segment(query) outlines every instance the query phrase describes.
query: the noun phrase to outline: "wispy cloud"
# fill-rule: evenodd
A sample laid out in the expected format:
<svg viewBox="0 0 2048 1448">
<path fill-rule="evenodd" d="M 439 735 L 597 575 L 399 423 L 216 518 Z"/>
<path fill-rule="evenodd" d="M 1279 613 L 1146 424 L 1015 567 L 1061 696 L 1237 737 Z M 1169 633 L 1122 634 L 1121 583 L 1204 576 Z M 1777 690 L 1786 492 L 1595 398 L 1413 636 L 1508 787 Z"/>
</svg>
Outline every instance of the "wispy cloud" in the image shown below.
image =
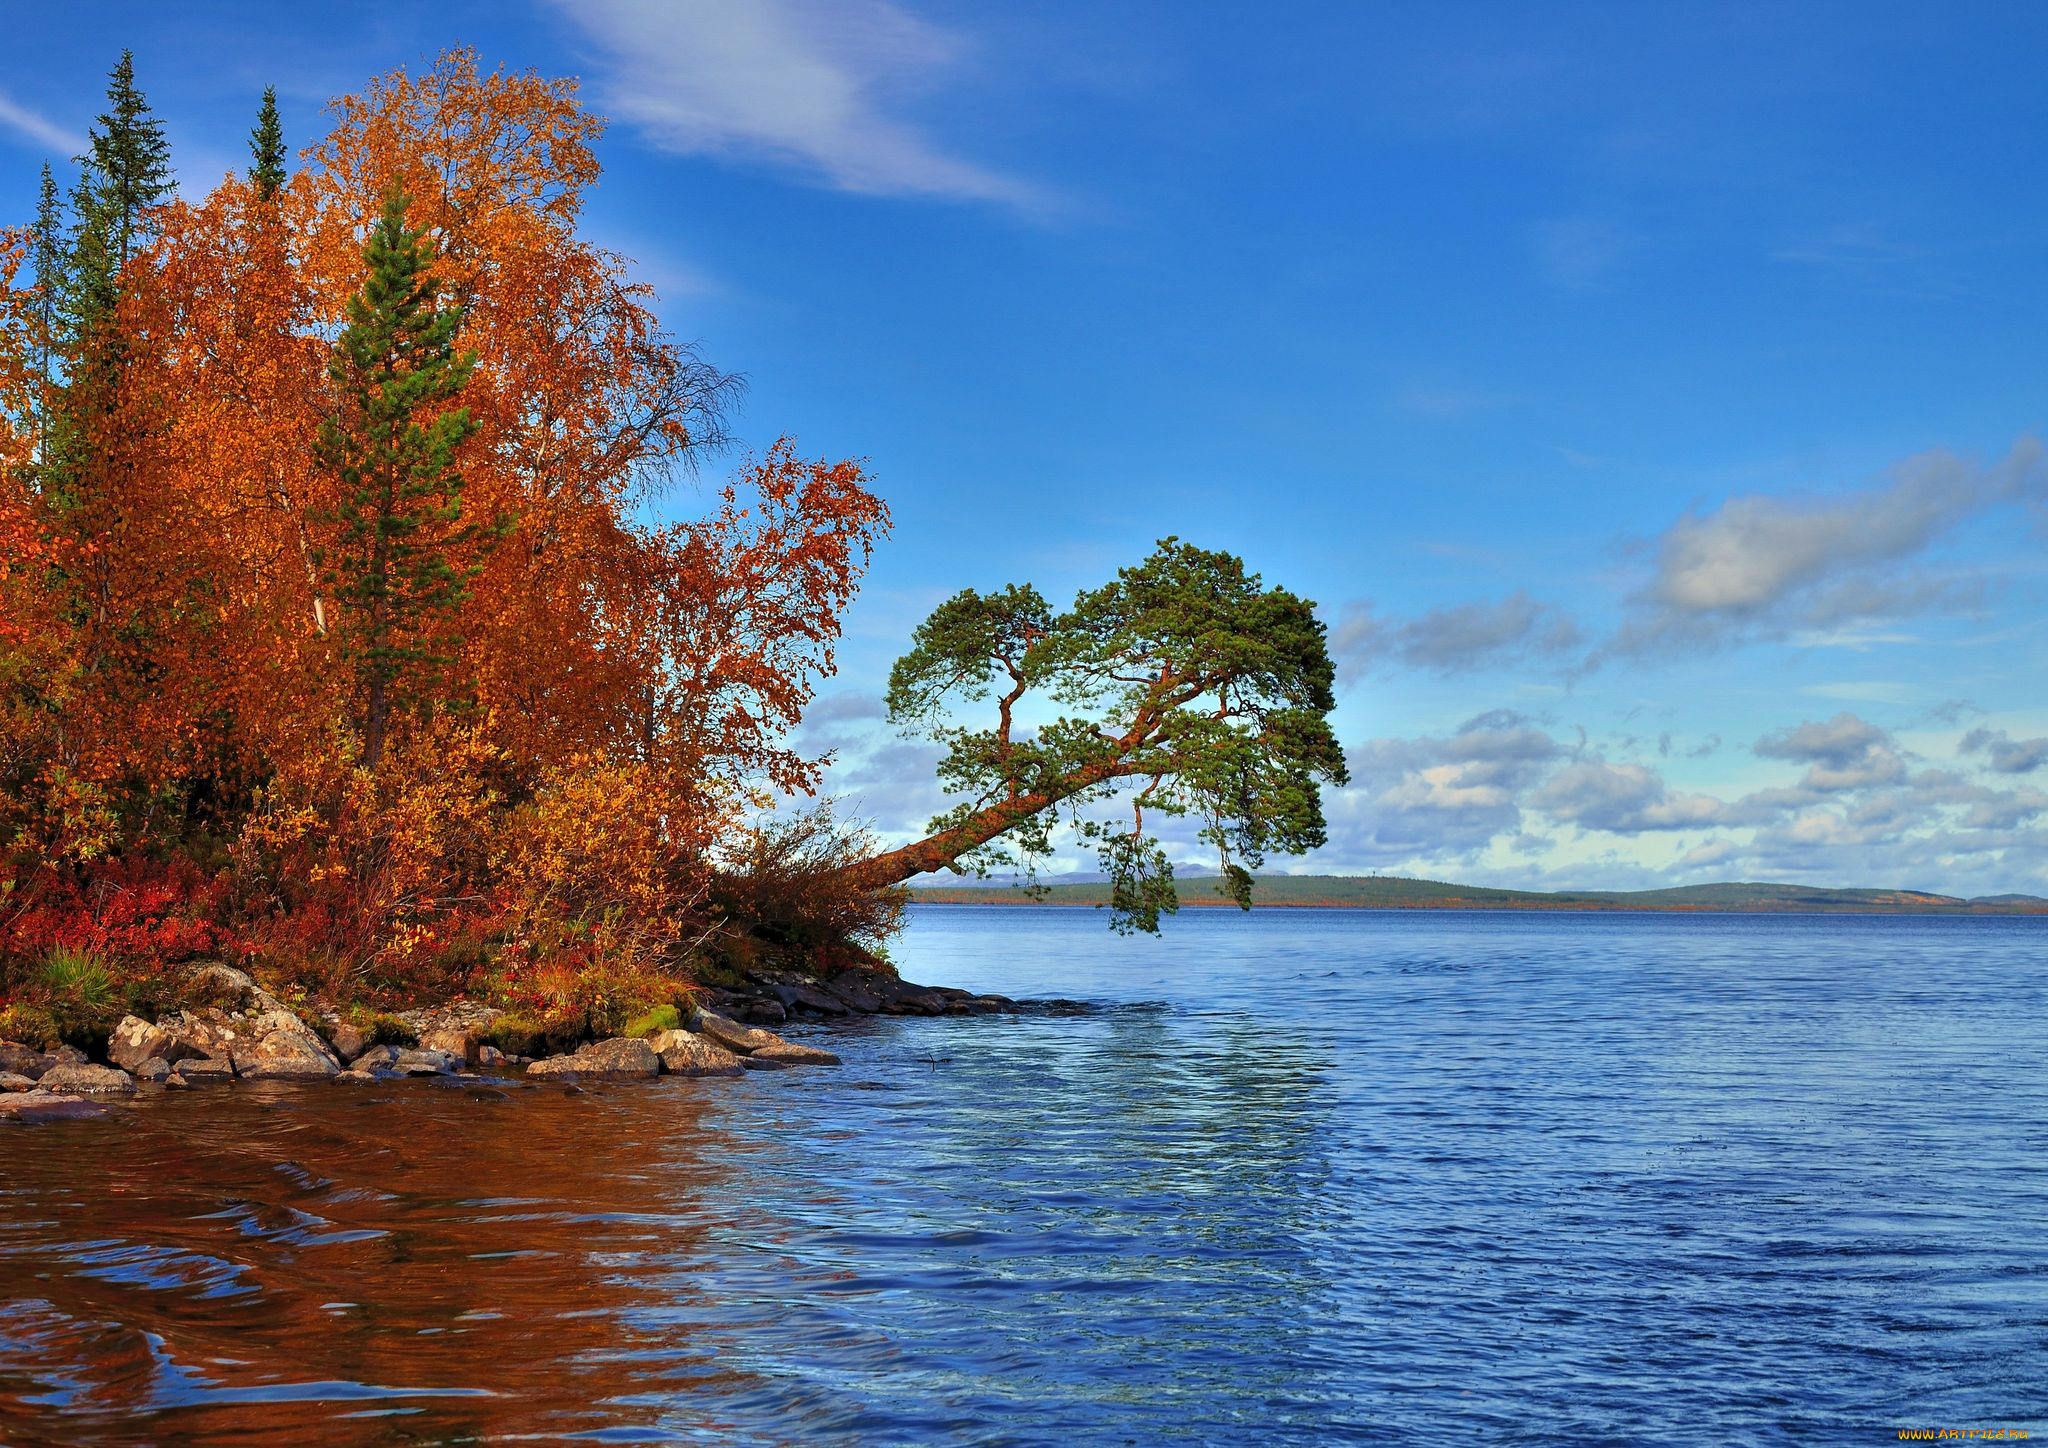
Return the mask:
<svg viewBox="0 0 2048 1448">
<path fill-rule="evenodd" d="M 1824 497 L 1745 495 L 1679 519 L 1656 540 L 1654 572 L 1632 601 L 1630 617 L 1606 652 L 1639 655 L 1673 646 L 1715 645 L 1762 637 L 1856 646 L 1890 641 L 1885 635 L 1852 626 L 1905 616 L 1967 597 L 1975 583 L 1910 564 L 1967 521 L 1994 508 L 2039 496 L 2044 483 L 2043 448 L 2032 438 L 2017 443 L 2005 459 L 1988 469 L 1946 452 L 1923 453 L 1898 465 L 1883 482 L 1865 489 Z"/>
<path fill-rule="evenodd" d="M 599 78 L 599 90 L 614 113 L 666 150 L 766 162 L 793 168 L 838 189 L 876 195 L 919 195 L 1033 206 L 1044 200 L 1035 186 L 958 156 L 901 114 L 909 96 L 957 74 L 970 49 L 961 36 L 915 17 L 889 0 L 749 0 L 748 4 L 672 3 L 668 0 L 553 0 L 559 10 L 607 54 L 612 68 Z"/>
<path fill-rule="evenodd" d="M 1610 279 L 1636 249 L 1636 238 L 1607 219 L 1588 214 L 1550 220 L 1537 226 L 1534 236 L 1535 259 L 1540 272 L 1556 285 L 1575 290 L 1593 289 Z"/>
<path fill-rule="evenodd" d="M 5 93 L 0 91 L 0 126 L 41 147 L 50 149 L 64 159 L 82 153 L 86 145 L 85 138 L 16 101 Z"/>
<path fill-rule="evenodd" d="M 1574 621 L 1555 606 L 1538 601 L 1522 590 L 1497 601 L 1483 601 L 1436 609 L 1409 620 L 1384 620 L 1376 616 L 1370 602 L 1355 602 L 1347 608 L 1332 636 L 1332 648 L 1347 676 L 1365 673 L 1376 663 L 1390 660 L 1414 668 L 1454 674 L 1499 664 L 1551 659 L 1575 646 L 1581 637 Z"/>
</svg>

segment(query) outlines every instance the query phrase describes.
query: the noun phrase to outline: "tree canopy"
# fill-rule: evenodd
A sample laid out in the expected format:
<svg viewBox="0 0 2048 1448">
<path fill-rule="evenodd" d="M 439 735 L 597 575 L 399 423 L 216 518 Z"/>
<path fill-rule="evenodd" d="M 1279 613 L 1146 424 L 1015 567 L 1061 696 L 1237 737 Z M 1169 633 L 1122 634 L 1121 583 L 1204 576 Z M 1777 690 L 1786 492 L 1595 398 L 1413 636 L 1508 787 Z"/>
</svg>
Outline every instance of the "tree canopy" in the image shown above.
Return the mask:
<svg viewBox="0 0 2048 1448">
<path fill-rule="evenodd" d="M 1113 925 L 1152 931 L 1178 903 L 1171 862 L 1153 827 L 1157 819 L 1186 817 L 1221 859 L 1225 893 L 1249 909 L 1253 870 L 1271 853 L 1298 854 L 1325 842 L 1320 786 L 1346 782 L 1344 756 L 1329 726 L 1334 670 L 1313 604 L 1280 587 L 1268 587 L 1237 558 L 1167 538 L 1149 558 L 1056 613 L 1030 585 L 957 593 L 922 622 L 890 675 L 887 702 L 891 719 L 946 746 L 939 779 L 963 801 L 932 821 L 928 838 L 874 857 L 864 867 L 868 881 L 888 885 L 937 868 L 979 869 L 1019 859 L 1029 867 L 1051 851 L 1053 831 L 1063 822 L 1094 847 L 1112 886 Z M 973 727 L 955 721 L 959 705 L 992 707 L 993 719 Z"/>
<path fill-rule="evenodd" d="M 567 79 L 482 69 L 460 49 L 421 72 L 394 71 L 330 105 L 327 128 L 290 164 L 273 94 L 258 107 L 248 166 L 184 197 L 173 192 L 163 134 L 124 55 L 66 207 L 53 176 L 33 220 L 0 234 L 0 1001 L 11 961 L 74 944 L 137 955 L 211 947 L 362 979 L 415 977 L 455 958 L 501 974 L 552 970 L 580 991 L 583 970 L 655 967 L 707 930 L 706 885 L 768 801 L 815 787 L 822 760 L 791 742 L 790 729 L 834 664 L 841 617 L 890 518 L 860 462 L 808 457 L 784 438 L 700 496 L 677 489 L 730 447 L 726 420 L 740 384 L 662 326 L 651 291 L 580 226 L 602 126 Z M 120 935 L 105 917 L 111 900 L 155 901 L 148 926 Z"/>
</svg>

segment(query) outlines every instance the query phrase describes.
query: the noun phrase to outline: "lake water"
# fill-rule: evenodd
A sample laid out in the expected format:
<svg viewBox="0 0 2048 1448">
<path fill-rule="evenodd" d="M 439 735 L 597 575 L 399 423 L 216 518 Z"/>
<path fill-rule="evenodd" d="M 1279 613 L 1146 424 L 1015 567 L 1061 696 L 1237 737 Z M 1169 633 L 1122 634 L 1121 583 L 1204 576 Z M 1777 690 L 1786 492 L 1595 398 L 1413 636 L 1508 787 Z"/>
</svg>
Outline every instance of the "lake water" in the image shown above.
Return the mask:
<svg viewBox="0 0 2048 1448">
<path fill-rule="evenodd" d="M 0 1130 L 0 1444 L 556 1442 L 774 1444 L 1878 1443 L 1905 1427 L 2048 1427 L 2048 920 L 1191 910 L 1159 940 L 1120 940 L 1093 910 L 919 907 L 895 955 L 913 980 L 1101 1002 L 1091 1016 L 875 1021 L 809 1033 L 845 1055 L 844 1068 L 591 1091 L 280 1087 L 158 1097 L 100 1119 Z"/>
</svg>

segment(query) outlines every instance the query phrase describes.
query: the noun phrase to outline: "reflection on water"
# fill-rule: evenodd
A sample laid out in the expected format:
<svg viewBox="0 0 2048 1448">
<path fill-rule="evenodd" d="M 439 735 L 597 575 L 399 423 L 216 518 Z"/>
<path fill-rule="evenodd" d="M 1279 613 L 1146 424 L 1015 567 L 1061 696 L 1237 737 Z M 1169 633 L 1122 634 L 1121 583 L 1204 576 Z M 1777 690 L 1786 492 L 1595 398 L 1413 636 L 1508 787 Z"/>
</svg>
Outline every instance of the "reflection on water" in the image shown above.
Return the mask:
<svg viewBox="0 0 2048 1448">
<path fill-rule="evenodd" d="M 0 1132 L 0 1443 L 597 1441 L 747 1443 L 1316 1443 L 1461 1435 L 1528 1442 L 1821 1440 L 1914 1425 L 2040 1426 L 2048 1416 L 2048 1015 L 2038 963 L 2045 921 L 1384 915 L 1335 912 L 1182 915 L 1162 943 L 1112 940 L 1093 912 L 921 909 L 902 953 L 910 976 L 985 989 L 1085 996 L 1109 1007 L 1090 1017 L 871 1021 L 834 1030 L 843 1070 L 599 1089 L 270 1087 L 158 1097 L 108 1116 Z"/>
</svg>

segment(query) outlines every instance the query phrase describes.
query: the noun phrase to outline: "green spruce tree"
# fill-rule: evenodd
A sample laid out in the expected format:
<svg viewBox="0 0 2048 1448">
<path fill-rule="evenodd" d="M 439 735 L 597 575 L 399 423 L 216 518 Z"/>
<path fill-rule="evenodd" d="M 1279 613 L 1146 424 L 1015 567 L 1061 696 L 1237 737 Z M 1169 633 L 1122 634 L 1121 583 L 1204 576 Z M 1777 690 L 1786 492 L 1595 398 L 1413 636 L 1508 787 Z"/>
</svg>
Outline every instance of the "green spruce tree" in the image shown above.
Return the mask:
<svg viewBox="0 0 2048 1448">
<path fill-rule="evenodd" d="M 56 182 L 48 162 L 41 169 L 38 207 L 31 240 L 31 259 L 37 283 L 35 364 L 40 387 L 35 414 L 38 460 L 46 448 L 50 400 L 59 380 L 57 354 L 65 284 L 65 252 L 62 215 Z"/>
<path fill-rule="evenodd" d="M 260 200 L 270 201 L 283 186 L 287 175 L 284 137 L 277 109 L 275 87 L 265 87 L 257 124 L 252 133 L 250 142 L 253 164 L 247 174 Z"/>
<path fill-rule="evenodd" d="M 90 132 L 88 153 L 79 159 L 82 169 L 73 200 L 75 227 L 71 261 L 71 321 L 83 338 L 98 330 L 118 305 L 121 277 L 130 260 L 155 238 L 154 210 L 173 195 L 168 146 L 160 123 L 135 85 L 132 52 L 125 51 L 110 76 L 106 109 Z"/>
<path fill-rule="evenodd" d="M 394 188 L 370 233 L 365 252 L 367 279 L 347 307 L 348 320 L 328 367 L 339 405 L 321 427 L 316 457 L 339 480 L 339 505 L 328 520 L 332 539 L 320 554 L 325 582 L 343 607 L 337 636 L 358 685 L 363 763 L 373 770 L 380 766 L 393 716 L 455 701 L 446 673 L 461 642 L 454 623 L 488 548 L 510 528 L 505 520 L 486 525 L 464 517 L 457 452 L 476 427 L 466 407 L 452 406 L 471 374 L 476 356 L 455 346 L 463 312 L 442 302 L 431 270 L 432 246 L 406 222 L 410 198 Z"/>
</svg>

